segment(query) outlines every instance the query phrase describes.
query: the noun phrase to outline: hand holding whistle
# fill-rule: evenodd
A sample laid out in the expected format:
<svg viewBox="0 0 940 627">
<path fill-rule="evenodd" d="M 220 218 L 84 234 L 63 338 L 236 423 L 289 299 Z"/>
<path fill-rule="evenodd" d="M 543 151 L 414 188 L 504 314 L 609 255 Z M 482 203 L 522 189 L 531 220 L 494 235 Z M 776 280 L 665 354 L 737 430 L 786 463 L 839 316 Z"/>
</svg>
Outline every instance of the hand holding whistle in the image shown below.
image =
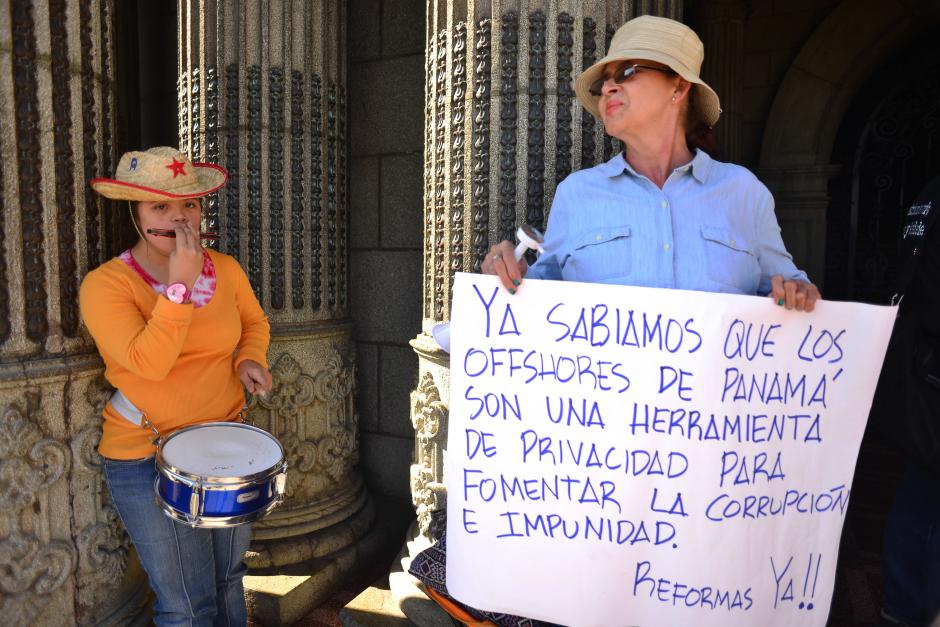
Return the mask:
<svg viewBox="0 0 940 627">
<path fill-rule="evenodd" d="M 519 243 L 514 247 L 510 241 L 504 241 L 492 247 L 481 265 L 481 272 L 485 274 L 495 274 L 499 276 L 511 295 L 515 294 L 524 273 L 528 268 L 527 263 L 522 259 L 526 251 L 530 249 L 543 253 L 544 236 L 540 231 L 529 225 L 523 225 L 518 228 L 516 233 Z M 450 322 L 445 322 L 434 326 L 431 333 L 438 345 L 445 351 L 449 353 L 450 341 Z M 516 263 L 506 263 L 506 259 L 510 250 Z M 524 265 L 524 269 L 519 267 Z"/>
</svg>

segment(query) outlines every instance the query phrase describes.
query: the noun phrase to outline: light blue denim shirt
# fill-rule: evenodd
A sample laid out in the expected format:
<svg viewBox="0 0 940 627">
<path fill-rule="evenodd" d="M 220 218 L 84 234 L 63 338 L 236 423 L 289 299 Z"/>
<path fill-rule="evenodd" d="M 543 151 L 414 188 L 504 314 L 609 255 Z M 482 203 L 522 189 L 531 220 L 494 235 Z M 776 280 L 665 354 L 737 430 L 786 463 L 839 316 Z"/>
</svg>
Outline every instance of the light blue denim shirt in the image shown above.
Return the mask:
<svg viewBox="0 0 940 627">
<path fill-rule="evenodd" d="M 771 289 L 771 277 L 779 273 L 786 279 L 808 279 L 805 273 L 796 268 L 782 240 L 771 193 L 747 168 L 716 161 L 699 149 L 691 162 L 671 172 L 662 190 L 644 176 L 637 174 L 620 154 L 604 164 L 570 174 L 557 188 L 546 229 L 545 251 L 528 272 L 526 278 L 580 281 L 755 295 L 767 295 Z"/>
</svg>

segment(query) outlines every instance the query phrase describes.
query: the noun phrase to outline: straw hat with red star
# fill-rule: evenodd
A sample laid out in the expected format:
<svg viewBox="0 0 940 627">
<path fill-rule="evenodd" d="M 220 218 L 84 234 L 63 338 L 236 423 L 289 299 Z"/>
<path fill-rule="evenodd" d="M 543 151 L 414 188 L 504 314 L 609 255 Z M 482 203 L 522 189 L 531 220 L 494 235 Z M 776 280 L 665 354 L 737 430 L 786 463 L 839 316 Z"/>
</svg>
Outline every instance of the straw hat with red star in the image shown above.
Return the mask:
<svg viewBox="0 0 940 627">
<path fill-rule="evenodd" d="M 90 185 L 100 194 L 110 199 L 136 201 L 152 201 L 197 198 L 216 191 L 226 182 L 228 175 L 224 168 L 215 164 L 191 162 L 189 158 L 178 150 L 170 147 L 157 147 L 142 151 L 131 151 L 124 154 L 119 161 L 114 178 L 97 178 L 90 181 Z"/>
</svg>

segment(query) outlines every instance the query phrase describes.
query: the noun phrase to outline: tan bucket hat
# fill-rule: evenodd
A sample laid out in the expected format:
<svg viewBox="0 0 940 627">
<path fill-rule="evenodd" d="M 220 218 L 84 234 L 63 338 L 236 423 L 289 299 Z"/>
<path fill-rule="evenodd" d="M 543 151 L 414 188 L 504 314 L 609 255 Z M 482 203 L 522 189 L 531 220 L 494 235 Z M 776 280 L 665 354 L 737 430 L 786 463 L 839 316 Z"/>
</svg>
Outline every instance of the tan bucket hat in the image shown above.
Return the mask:
<svg viewBox="0 0 940 627">
<path fill-rule="evenodd" d="M 224 167 L 213 164 L 191 162 L 189 158 L 178 150 L 170 147 L 156 147 L 141 151 L 131 151 L 122 155 L 113 178 L 97 178 L 90 181 L 91 188 L 109 199 L 136 201 L 151 201 L 193 198 L 201 197 L 217 190 L 227 181 L 228 174 Z"/>
<path fill-rule="evenodd" d="M 699 77 L 704 55 L 704 46 L 694 31 L 682 23 L 666 18 L 644 15 L 627 21 L 614 34 L 607 55 L 581 73 L 576 82 L 576 93 L 583 106 L 595 117 L 600 118 L 598 107 L 598 97 L 592 96 L 589 91 L 590 85 L 602 76 L 604 66 L 609 62 L 632 59 L 655 61 L 666 65 L 692 84 L 696 92 L 694 102 L 700 119 L 712 127 L 718 121 L 721 111 L 718 95 Z"/>
</svg>

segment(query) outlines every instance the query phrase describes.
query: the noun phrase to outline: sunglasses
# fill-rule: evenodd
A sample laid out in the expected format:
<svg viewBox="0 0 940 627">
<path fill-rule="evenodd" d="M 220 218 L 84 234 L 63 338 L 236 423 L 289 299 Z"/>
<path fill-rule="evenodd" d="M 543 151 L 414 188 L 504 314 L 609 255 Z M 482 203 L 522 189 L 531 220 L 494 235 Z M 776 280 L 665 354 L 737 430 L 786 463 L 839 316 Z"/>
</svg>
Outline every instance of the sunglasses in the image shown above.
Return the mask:
<svg viewBox="0 0 940 627">
<path fill-rule="evenodd" d="M 638 69 L 643 69 L 652 70 L 664 73 L 671 76 L 678 75 L 674 70 L 667 68 L 661 68 L 636 64 L 625 64 L 618 67 L 610 77 L 603 76 L 592 83 L 589 87 L 589 93 L 594 96 L 601 97 L 603 87 L 607 80 L 612 80 L 617 84 L 621 84 L 633 77 L 637 73 Z"/>
</svg>

